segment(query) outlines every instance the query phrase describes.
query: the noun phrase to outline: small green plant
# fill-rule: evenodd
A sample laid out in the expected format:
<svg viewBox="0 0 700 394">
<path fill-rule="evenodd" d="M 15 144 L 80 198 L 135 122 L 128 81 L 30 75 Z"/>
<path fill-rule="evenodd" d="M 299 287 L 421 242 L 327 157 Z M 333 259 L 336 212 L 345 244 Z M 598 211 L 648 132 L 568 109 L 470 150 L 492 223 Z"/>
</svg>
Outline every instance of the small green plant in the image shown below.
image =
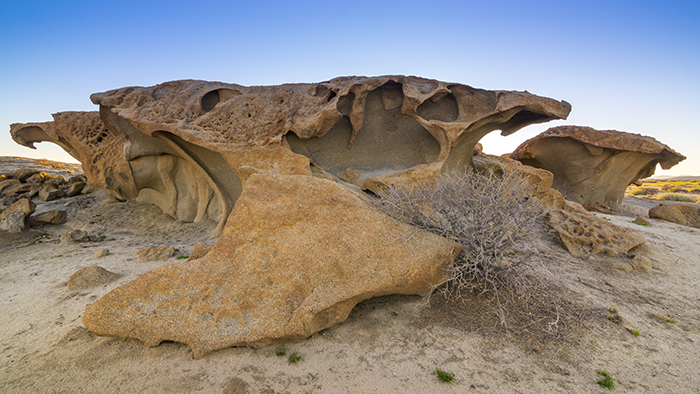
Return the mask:
<svg viewBox="0 0 700 394">
<path fill-rule="evenodd" d="M 675 320 L 670 316 L 669 315 L 666 319 L 667 322 L 671 324 L 674 324 L 675 322 Z"/>
<path fill-rule="evenodd" d="M 308 374 L 311 379 L 311 380 L 315 380 L 318 375 L 318 372 L 317 374 L 313 374 L 309 372 Z"/>
<path fill-rule="evenodd" d="M 177 248 L 176 247 L 175 252 L 179 252 L 180 250 L 181 249 Z"/>
<path fill-rule="evenodd" d="M 601 379 L 597 380 L 597 384 L 610 390 L 614 389 L 615 387 L 614 379 L 604 370 L 598 369 L 597 368 L 596 373 L 604 377 Z"/>
<path fill-rule="evenodd" d="M 281 357 L 285 356 L 286 352 L 286 349 L 284 345 L 277 345 L 275 349 L 275 355 L 279 357 Z"/>
<path fill-rule="evenodd" d="M 294 351 L 286 358 L 288 359 L 288 363 L 294 365 L 298 363 L 299 361 L 303 360 L 303 356 L 295 351 Z"/>
<path fill-rule="evenodd" d="M 632 334 L 635 336 L 639 336 L 641 335 L 639 330 L 634 329 L 633 331 L 632 329 Z"/>
<path fill-rule="evenodd" d="M 602 217 L 603 219 L 607 221 L 611 221 L 611 219 L 604 217 Z"/>
<path fill-rule="evenodd" d="M 630 194 L 637 196 L 638 195 L 647 195 L 648 193 L 649 192 L 645 189 L 641 188 L 637 188 L 637 189 L 632 190 Z"/>
<path fill-rule="evenodd" d="M 438 367 L 438 368 L 435 369 L 435 372 L 440 380 L 443 382 L 449 383 L 453 381 L 454 379 L 454 374 L 449 372 L 445 371 Z"/>
<path fill-rule="evenodd" d="M 693 197 L 674 193 L 665 193 L 658 197 L 658 199 L 663 200 L 670 201 L 685 202 L 689 202 L 693 203 L 697 201 L 697 199 Z"/>
<path fill-rule="evenodd" d="M 178 259 L 185 259 L 189 258 L 189 255 L 181 255 L 176 258 Z"/>
<path fill-rule="evenodd" d="M 100 240 L 102 240 L 106 239 L 106 235 L 102 235 L 98 236 L 99 241 Z"/>
</svg>

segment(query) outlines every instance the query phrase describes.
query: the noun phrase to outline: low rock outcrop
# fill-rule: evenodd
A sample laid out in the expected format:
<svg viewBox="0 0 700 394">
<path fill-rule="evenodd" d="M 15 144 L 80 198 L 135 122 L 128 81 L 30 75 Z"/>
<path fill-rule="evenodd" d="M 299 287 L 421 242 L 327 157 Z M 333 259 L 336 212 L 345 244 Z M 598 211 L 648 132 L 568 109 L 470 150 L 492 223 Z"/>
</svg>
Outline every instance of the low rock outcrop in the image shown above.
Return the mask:
<svg viewBox="0 0 700 394">
<path fill-rule="evenodd" d="M 89 288 L 110 283 L 119 278 L 119 274 L 111 272 L 99 266 L 91 266 L 82 268 L 77 271 L 71 276 L 67 282 L 67 288 L 70 290 L 80 290 Z"/>
<path fill-rule="evenodd" d="M 595 200 L 605 204 L 621 202 L 627 186 L 642 178 L 652 176 L 658 163 L 664 169 L 669 169 L 686 158 L 667 146 L 650 137 L 612 130 L 597 130 L 589 127 L 575 126 L 560 126 L 552 128 L 520 145 L 509 157 L 531 166 L 548 170 L 554 174 L 554 183 L 567 199 L 580 203 Z"/>
<path fill-rule="evenodd" d="M 700 227 L 700 208 L 693 206 L 682 204 L 678 204 L 670 205 L 662 204 L 649 210 L 649 217 L 652 218 L 663 220 L 694 227 Z"/>
<path fill-rule="evenodd" d="M 213 350 L 240 345 L 259 347 L 278 341 L 300 340 L 345 320 L 353 307 L 362 300 L 388 294 L 427 294 L 432 286 L 442 282 L 458 251 L 454 242 L 397 221 L 376 210 L 362 194 L 334 182 L 305 175 L 280 176 L 250 175 L 218 243 L 205 255 L 193 261 L 165 264 L 110 292 L 87 309 L 83 317 L 84 325 L 95 334 L 139 339 L 150 347 L 167 340 L 189 344 L 196 359 Z"/>
<path fill-rule="evenodd" d="M 248 177 L 254 173 L 285 175 L 315 175 L 355 187 L 372 190 L 397 181 L 408 181 L 437 175 L 442 171 L 463 168 L 470 165 L 473 148 L 483 136 L 498 128 L 506 136 L 527 125 L 568 117 L 570 104 L 522 92 L 482 90 L 459 84 L 405 76 L 343 77 L 320 83 L 246 87 L 241 85 L 189 80 L 169 82 L 151 87 L 129 87 L 91 95 L 92 102 L 100 106 L 100 113 L 55 113 L 53 122 L 12 125 L 13 139 L 26 147 L 40 141 L 52 141 L 62 146 L 82 162 L 91 185 L 108 188 L 118 199 L 137 199 L 155 204 L 172 217 L 183 221 L 220 220 L 214 237 L 220 233 Z"/>
<path fill-rule="evenodd" d="M 137 253 L 137 257 L 142 261 L 149 261 L 166 260 L 174 255 L 176 251 L 175 247 L 167 246 L 152 246 L 147 248 L 138 250 Z"/>
<path fill-rule="evenodd" d="M 554 230 L 560 239 L 565 249 L 574 257 L 580 257 L 588 255 L 597 255 L 616 256 L 627 253 L 635 247 L 643 245 L 646 241 L 642 234 L 632 230 L 623 228 L 595 216 L 586 210 L 578 203 L 567 201 L 562 209 L 549 211 L 545 216 L 545 220 Z"/>
</svg>

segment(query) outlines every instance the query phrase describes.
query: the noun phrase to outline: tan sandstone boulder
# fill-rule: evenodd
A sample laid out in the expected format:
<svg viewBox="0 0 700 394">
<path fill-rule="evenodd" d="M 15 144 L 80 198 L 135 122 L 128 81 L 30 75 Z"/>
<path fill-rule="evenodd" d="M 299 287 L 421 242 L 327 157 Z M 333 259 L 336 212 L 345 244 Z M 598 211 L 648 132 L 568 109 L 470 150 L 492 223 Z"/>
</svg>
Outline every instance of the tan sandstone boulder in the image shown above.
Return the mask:
<svg viewBox="0 0 700 394">
<path fill-rule="evenodd" d="M 682 155 L 651 137 L 612 130 L 597 130 L 589 127 L 575 126 L 560 126 L 552 128 L 520 145 L 509 157 L 531 166 L 548 170 L 554 174 L 554 183 L 567 199 L 580 203 L 595 200 L 605 204 L 621 202 L 627 186 L 642 178 L 652 176 L 658 163 L 664 169 L 669 169 L 686 158 Z"/>
<path fill-rule="evenodd" d="M 212 250 L 199 259 L 163 265 L 110 292 L 86 310 L 82 323 L 96 335 L 137 338 L 150 347 L 169 340 L 189 344 L 196 359 L 213 350 L 234 346 L 264 346 L 276 341 L 299 340 L 344 321 L 357 302 L 373 297 L 391 294 L 425 294 L 444 280 L 445 269 L 451 266 L 458 251 L 454 242 L 397 221 L 376 210 L 363 195 L 337 183 L 308 176 L 281 176 L 251 175 L 232 213 L 223 234 Z"/>
<path fill-rule="evenodd" d="M 615 225 L 586 211 L 580 204 L 567 200 L 563 209 L 549 211 L 545 217 L 545 221 L 553 228 L 560 239 L 564 247 L 572 256 L 577 257 L 602 254 L 608 256 L 616 256 L 627 253 L 635 247 L 643 245 L 646 241 L 641 233 Z"/>
<path fill-rule="evenodd" d="M 649 217 L 694 227 L 700 227 L 700 208 L 693 206 L 682 204 L 666 205 L 662 204 L 649 210 Z"/>
<path fill-rule="evenodd" d="M 183 221 L 219 220 L 214 236 L 219 235 L 249 176 L 254 173 L 286 175 L 314 175 L 358 188 L 374 190 L 387 184 L 437 176 L 442 171 L 460 169 L 470 165 L 473 150 L 480 139 L 493 130 L 502 130 L 502 135 L 508 135 L 527 125 L 567 117 L 571 108 L 568 103 L 517 91 L 487 91 L 460 84 L 406 76 L 382 76 L 378 77 L 342 77 L 319 83 L 248 87 L 234 84 L 188 80 L 167 82 L 153 87 L 129 87 L 91 95 L 92 102 L 100 106 L 100 113 L 55 113 L 53 122 L 12 125 L 13 139 L 30 148 L 34 142 L 51 141 L 61 145 L 82 163 L 91 185 L 107 188 L 118 200 L 134 199 L 158 205 L 166 214 Z"/>
<path fill-rule="evenodd" d="M 35 212 L 36 205 L 32 201 L 23 198 L 15 202 L 9 207 L 1 212 L 0 213 L 0 230 L 3 230 L 15 233 L 23 231 L 29 228 L 28 218 Z"/>
<path fill-rule="evenodd" d="M 71 276 L 67 282 L 67 288 L 70 290 L 80 290 L 89 288 L 110 283 L 119 278 L 119 274 L 111 272 L 99 266 L 90 266 L 79 269 Z"/>
</svg>

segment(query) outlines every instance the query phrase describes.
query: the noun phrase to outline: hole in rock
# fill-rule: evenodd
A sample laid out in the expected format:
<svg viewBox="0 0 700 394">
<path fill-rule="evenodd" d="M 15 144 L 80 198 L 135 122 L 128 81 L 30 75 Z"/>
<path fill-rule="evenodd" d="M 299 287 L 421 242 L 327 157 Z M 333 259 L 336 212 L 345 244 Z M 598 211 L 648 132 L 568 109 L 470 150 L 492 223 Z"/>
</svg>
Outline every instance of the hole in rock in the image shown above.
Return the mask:
<svg viewBox="0 0 700 394">
<path fill-rule="evenodd" d="M 236 96 L 241 94 L 239 91 L 231 89 L 222 88 L 209 92 L 203 96 L 201 100 L 201 104 L 202 108 L 205 113 L 213 110 L 216 105 L 222 100 L 224 100 L 232 96 Z"/>
<path fill-rule="evenodd" d="M 453 94 L 449 93 L 433 101 L 433 98 L 425 101 L 417 108 L 417 114 L 424 119 L 429 120 L 437 120 L 446 122 L 450 122 L 454 121 L 458 118 L 459 110 L 457 101 Z"/>
<path fill-rule="evenodd" d="M 351 93 L 340 98 L 337 105 L 338 111 L 344 115 L 324 136 L 319 138 L 301 139 L 293 133 L 287 134 L 287 140 L 293 152 L 306 156 L 326 171 L 336 176 L 341 176 L 346 170 L 351 169 L 359 174 L 362 181 L 368 178 L 384 174 L 403 170 L 422 164 L 431 163 L 437 159 L 440 149 L 438 142 L 418 123 L 411 117 L 400 112 L 403 99 L 401 84 L 390 82 L 368 93 L 365 102 L 363 124 L 352 143 L 352 127 L 349 116 L 352 111 L 355 95 Z"/>
<path fill-rule="evenodd" d="M 202 108 L 205 113 L 213 110 L 215 106 L 219 103 L 220 99 L 219 92 L 218 90 L 214 90 L 204 95 L 201 100 L 201 104 Z"/>
</svg>

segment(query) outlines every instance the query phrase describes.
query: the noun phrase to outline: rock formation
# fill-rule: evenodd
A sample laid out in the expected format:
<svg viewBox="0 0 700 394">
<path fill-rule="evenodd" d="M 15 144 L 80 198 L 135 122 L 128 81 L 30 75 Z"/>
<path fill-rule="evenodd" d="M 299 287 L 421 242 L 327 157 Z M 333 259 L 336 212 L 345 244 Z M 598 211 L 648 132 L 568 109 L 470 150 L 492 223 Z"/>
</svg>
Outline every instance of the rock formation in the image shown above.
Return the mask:
<svg viewBox="0 0 700 394">
<path fill-rule="evenodd" d="M 70 290 L 80 290 L 89 288 L 110 283 L 119 278 L 119 274 L 111 272 L 99 266 L 90 266 L 79 269 L 71 276 L 67 282 L 67 288 Z"/>
<path fill-rule="evenodd" d="M 233 346 L 264 346 L 275 341 L 300 340 L 345 320 L 353 307 L 362 300 L 388 294 L 427 294 L 432 286 L 441 283 L 458 250 L 454 242 L 394 220 L 377 210 L 363 194 L 332 181 L 304 175 L 275 176 L 255 174 L 249 177 L 220 239 L 210 251 L 196 260 L 163 265 L 110 292 L 86 310 L 82 321 L 90 331 L 99 335 L 136 338 L 151 347 L 168 340 L 189 344 L 196 359 L 213 350 Z"/>
<path fill-rule="evenodd" d="M 595 216 L 586 210 L 578 203 L 566 201 L 563 209 L 553 210 L 546 214 L 545 220 L 554 230 L 559 237 L 564 247 L 572 256 L 577 257 L 589 255 L 597 255 L 616 256 L 627 253 L 635 247 L 643 245 L 646 241 L 642 234 L 632 230 L 623 228 Z"/>
<path fill-rule="evenodd" d="M 92 95 L 91 100 L 100 106 L 99 118 L 95 113 L 57 113 L 52 122 L 12 126 L 13 139 L 27 147 L 38 141 L 52 141 L 62 146 L 80 160 L 92 185 L 107 188 L 119 199 L 138 199 L 156 204 L 166 213 L 180 220 L 197 221 L 209 218 L 220 220 L 215 236 L 220 233 L 248 177 L 254 173 L 285 175 L 315 175 L 363 189 L 375 190 L 385 184 L 434 176 L 443 171 L 470 165 L 473 148 L 483 136 L 498 128 L 505 136 L 529 124 L 567 118 L 570 104 L 522 92 L 481 90 L 464 85 L 406 76 L 343 77 L 320 83 L 248 87 L 232 84 L 188 80 L 169 82 L 151 87 L 129 87 Z"/>
<path fill-rule="evenodd" d="M 694 206 L 682 204 L 676 204 L 670 205 L 666 204 L 662 204 L 649 210 L 649 217 L 694 227 L 700 227 L 700 208 Z"/>
<path fill-rule="evenodd" d="M 626 187 L 639 179 L 652 176 L 658 163 L 664 169 L 669 169 L 686 158 L 674 150 L 650 137 L 612 130 L 597 130 L 589 127 L 573 126 L 561 126 L 552 128 L 520 145 L 509 157 L 531 166 L 546 169 L 554 174 L 554 182 L 567 199 L 580 203 L 595 200 L 605 204 L 621 202 Z"/>
</svg>

